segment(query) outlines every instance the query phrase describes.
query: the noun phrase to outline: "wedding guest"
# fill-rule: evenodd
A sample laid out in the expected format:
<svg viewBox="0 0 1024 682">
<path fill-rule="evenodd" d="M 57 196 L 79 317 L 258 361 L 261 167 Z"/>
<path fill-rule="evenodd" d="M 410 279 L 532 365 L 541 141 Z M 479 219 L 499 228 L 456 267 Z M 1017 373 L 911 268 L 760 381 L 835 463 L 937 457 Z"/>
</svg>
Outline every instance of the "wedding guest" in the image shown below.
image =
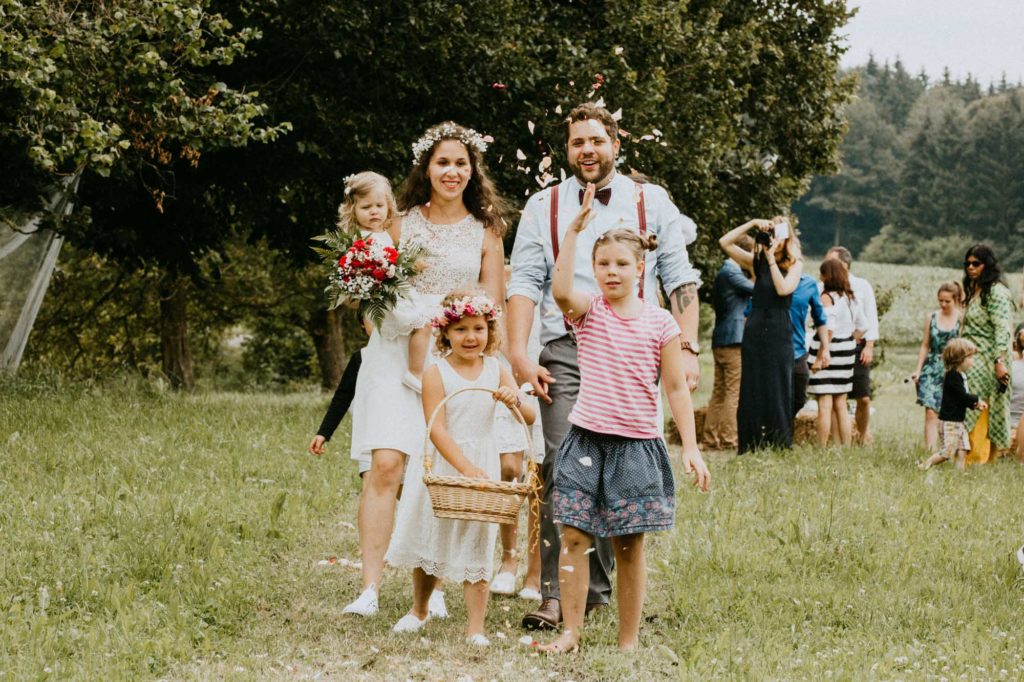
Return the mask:
<svg viewBox="0 0 1024 682">
<path fill-rule="evenodd" d="M 741 347 L 746 308 L 753 290 L 753 281 L 732 258 L 727 258 L 715 278 L 712 293 L 712 302 L 715 313 L 715 324 L 712 335 L 712 349 L 715 370 L 712 394 L 705 413 L 703 436 L 704 447 L 710 449 L 736 449 L 738 442 L 736 418 L 741 372 Z M 737 244 L 746 250 L 753 249 L 753 240 L 747 235 L 743 235 Z"/>
</svg>

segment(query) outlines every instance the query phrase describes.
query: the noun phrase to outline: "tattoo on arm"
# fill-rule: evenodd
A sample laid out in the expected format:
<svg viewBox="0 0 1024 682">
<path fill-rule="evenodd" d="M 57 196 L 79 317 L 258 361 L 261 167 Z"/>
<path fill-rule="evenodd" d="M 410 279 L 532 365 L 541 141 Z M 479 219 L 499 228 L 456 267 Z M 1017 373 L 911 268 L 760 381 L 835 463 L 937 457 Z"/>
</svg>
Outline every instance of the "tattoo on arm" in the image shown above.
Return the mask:
<svg viewBox="0 0 1024 682">
<path fill-rule="evenodd" d="M 698 297 L 696 284 L 692 283 L 688 283 L 679 287 L 670 294 L 670 298 L 677 311 L 681 313 L 695 301 Z"/>
</svg>

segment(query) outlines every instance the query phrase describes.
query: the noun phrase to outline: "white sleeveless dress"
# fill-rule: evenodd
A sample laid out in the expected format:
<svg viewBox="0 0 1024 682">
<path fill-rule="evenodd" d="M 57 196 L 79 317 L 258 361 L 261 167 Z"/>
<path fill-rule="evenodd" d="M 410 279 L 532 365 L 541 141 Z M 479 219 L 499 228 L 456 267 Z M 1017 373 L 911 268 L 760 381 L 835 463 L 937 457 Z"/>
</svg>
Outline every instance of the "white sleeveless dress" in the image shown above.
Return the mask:
<svg viewBox="0 0 1024 682">
<path fill-rule="evenodd" d="M 350 457 L 369 464 L 372 451 L 378 449 L 393 449 L 409 455 L 418 455 L 422 451 L 425 423 L 420 395 L 402 384 L 408 361 L 408 336 L 397 336 L 387 338 L 374 328 L 363 354 L 352 406 L 352 432 Z M 401 241 L 416 240 L 425 246 L 427 268 L 414 279 L 413 284 L 423 305 L 428 308 L 428 319 L 435 314 L 442 298 L 454 288 L 478 288 L 484 233 L 484 225 L 471 215 L 453 225 L 436 225 L 424 219 L 420 207 L 414 207 L 403 219 Z M 434 358 L 428 354 L 427 364 L 431 364 Z"/>
<path fill-rule="evenodd" d="M 423 569 L 427 574 L 456 582 L 490 581 L 498 529 L 497 524 L 474 521 L 438 518 L 434 516 L 428 492 L 422 480 L 424 470 L 421 456 L 409 458 L 403 494 L 398 507 L 394 531 L 385 559 L 391 566 Z M 486 393 L 474 391 L 455 396 L 445 404 L 446 429 L 472 463 L 486 472 L 491 480 L 500 480 L 500 460 L 493 432 L 495 409 L 503 409 Z M 437 361 L 446 396 L 466 387 L 477 387 L 495 390 L 499 385 L 499 365 L 494 357 L 484 357 L 482 371 L 475 380 L 467 380 L 457 373 L 445 359 Z M 432 445 L 433 472 L 438 475 L 460 475 Z"/>
</svg>

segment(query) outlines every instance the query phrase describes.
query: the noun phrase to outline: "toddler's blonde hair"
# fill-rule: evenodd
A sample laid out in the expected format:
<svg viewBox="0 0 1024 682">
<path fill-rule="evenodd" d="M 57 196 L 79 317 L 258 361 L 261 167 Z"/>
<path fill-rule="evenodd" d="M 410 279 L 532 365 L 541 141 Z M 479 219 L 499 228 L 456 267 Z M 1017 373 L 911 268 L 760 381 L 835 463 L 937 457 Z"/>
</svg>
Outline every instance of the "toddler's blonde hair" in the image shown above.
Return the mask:
<svg viewBox="0 0 1024 682">
<path fill-rule="evenodd" d="M 388 228 L 397 213 L 397 206 L 390 181 L 385 177 L 375 172 L 365 171 L 346 177 L 344 183 L 344 198 L 338 209 L 338 219 L 337 226 L 339 230 L 349 233 L 358 233 L 361 228 L 356 221 L 354 212 L 356 201 L 377 189 L 383 191 L 388 207 L 388 212 L 383 224 L 384 229 Z"/>
</svg>

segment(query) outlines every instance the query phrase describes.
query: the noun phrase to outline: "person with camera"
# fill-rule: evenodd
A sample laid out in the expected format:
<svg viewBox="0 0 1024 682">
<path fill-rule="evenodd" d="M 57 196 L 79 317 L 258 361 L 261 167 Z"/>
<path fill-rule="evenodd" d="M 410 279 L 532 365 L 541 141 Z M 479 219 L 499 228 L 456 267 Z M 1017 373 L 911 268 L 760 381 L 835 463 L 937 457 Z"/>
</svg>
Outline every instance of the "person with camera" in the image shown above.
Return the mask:
<svg viewBox="0 0 1024 682">
<path fill-rule="evenodd" d="M 751 311 L 744 328 L 741 350 L 741 380 L 737 417 L 739 454 L 767 447 L 789 448 L 792 444 L 793 365 L 792 324 L 790 317 L 791 295 L 796 288 L 802 273 L 802 256 L 798 240 L 785 217 L 777 216 L 771 220 L 755 219 L 737 227 L 719 239 L 719 243 L 724 252 L 742 267 L 753 270 L 755 277 Z M 738 245 L 740 237 L 755 229 L 753 250 L 749 251 Z"/>
</svg>

